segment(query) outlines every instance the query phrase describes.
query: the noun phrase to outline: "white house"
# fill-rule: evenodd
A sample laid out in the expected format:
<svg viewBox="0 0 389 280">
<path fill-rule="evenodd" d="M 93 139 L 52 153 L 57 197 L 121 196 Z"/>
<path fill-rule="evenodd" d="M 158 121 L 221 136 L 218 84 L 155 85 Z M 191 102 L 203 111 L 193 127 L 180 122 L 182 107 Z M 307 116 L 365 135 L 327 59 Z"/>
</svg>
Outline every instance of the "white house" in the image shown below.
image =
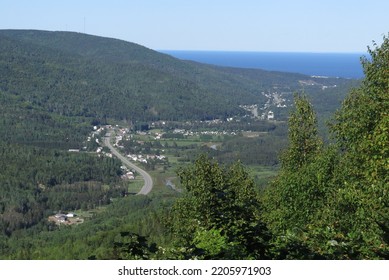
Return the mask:
<svg viewBox="0 0 389 280">
<path fill-rule="evenodd" d="M 267 118 L 269 119 L 267 120 L 273 120 L 274 118 L 274 112 L 273 111 L 269 111 L 268 114 Z"/>
<path fill-rule="evenodd" d="M 66 214 L 67 219 L 68 218 L 72 218 L 76 216 L 76 214 L 71 212 L 67 213 L 69 214 Z"/>
</svg>

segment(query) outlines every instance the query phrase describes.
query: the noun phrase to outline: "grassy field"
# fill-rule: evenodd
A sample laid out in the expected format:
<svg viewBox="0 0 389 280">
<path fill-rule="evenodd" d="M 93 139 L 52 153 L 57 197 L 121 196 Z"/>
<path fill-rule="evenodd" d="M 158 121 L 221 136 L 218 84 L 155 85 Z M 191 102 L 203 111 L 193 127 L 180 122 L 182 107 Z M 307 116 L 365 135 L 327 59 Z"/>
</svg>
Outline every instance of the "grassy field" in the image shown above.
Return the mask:
<svg viewBox="0 0 389 280">
<path fill-rule="evenodd" d="M 255 180 L 256 183 L 259 189 L 265 188 L 272 179 L 276 176 L 278 172 L 278 168 L 277 167 L 267 166 L 249 166 L 248 169 L 249 172 Z"/>
<path fill-rule="evenodd" d="M 140 176 L 136 176 L 138 177 L 134 180 L 130 180 L 128 183 L 128 192 L 132 194 L 132 193 L 134 194 L 138 193 L 143 186 L 144 185 L 144 181 Z"/>
<path fill-rule="evenodd" d="M 177 177 L 177 173 L 178 169 L 194 161 L 198 155 L 205 152 L 209 152 L 211 157 L 218 155 L 218 151 L 223 151 L 223 145 L 229 140 L 239 138 L 243 139 L 252 138 L 258 138 L 269 133 L 265 132 L 246 132 L 240 135 L 233 136 L 231 135 L 202 135 L 198 133 L 191 135 L 186 135 L 170 133 L 165 134 L 164 137 L 172 136 L 169 138 L 156 139 L 156 136 L 164 132 L 159 129 L 154 129 L 145 134 L 135 134 L 132 139 L 140 142 L 133 144 L 138 146 L 139 152 L 145 155 L 154 154 L 163 155 L 167 157 L 168 161 L 157 161 L 146 164 L 141 164 L 140 167 L 148 171 L 153 178 L 154 186 L 153 192 L 177 191 L 173 187 L 179 188 L 179 181 Z M 278 167 L 261 165 L 246 165 L 247 169 L 255 181 L 259 189 L 265 188 L 269 181 L 276 176 Z M 129 193 L 137 193 L 143 185 L 143 180 L 139 179 L 129 182 Z"/>
</svg>

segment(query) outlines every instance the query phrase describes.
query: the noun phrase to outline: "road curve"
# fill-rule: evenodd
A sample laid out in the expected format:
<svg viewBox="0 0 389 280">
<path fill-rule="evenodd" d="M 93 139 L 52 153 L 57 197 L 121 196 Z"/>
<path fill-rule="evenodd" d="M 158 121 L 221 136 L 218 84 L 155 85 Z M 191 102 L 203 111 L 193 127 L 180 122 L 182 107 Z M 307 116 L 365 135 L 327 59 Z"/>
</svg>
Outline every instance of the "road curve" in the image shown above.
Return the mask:
<svg viewBox="0 0 389 280">
<path fill-rule="evenodd" d="M 109 148 L 113 155 L 114 155 L 121 160 L 123 164 L 133 169 L 140 174 L 143 178 L 145 183 L 141 189 L 137 194 L 137 195 L 141 194 L 146 195 L 152 190 L 153 186 L 153 182 L 151 176 L 145 171 L 129 161 L 129 160 L 122 155 L 111 145 L 110 140 L 110 136 L 106 136 L 105 138 L 104 136 L 104 144 Z M 108 135 L 112 135 L 112 131 L 111 133 L 108 133 Z"/>
</svg>

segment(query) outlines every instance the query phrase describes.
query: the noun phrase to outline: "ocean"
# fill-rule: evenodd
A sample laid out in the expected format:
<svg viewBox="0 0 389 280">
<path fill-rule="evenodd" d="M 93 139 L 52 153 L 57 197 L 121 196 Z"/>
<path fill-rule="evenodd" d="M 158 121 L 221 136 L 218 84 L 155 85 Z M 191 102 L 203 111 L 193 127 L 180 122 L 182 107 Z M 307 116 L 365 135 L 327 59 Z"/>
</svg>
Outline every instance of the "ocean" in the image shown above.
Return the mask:
<svg viewBox="0 0 389 280">
<path fill-rule="evenodd" d="M 222 66 L 245 68 L 254 68 L 272 71 L 291 72 L 304 74 L 314 76 L 318 76 L 337 77 L 359 79 L 364 77 L 360 59 L 365 54 L 361 53 L 324 53 L 270 52 L 241 52 L 219 51 L 186 51 L 164 50 L 159 52 L 161 52 L 183 60 L 190 60 L 198 62 Z"/>
</svg>

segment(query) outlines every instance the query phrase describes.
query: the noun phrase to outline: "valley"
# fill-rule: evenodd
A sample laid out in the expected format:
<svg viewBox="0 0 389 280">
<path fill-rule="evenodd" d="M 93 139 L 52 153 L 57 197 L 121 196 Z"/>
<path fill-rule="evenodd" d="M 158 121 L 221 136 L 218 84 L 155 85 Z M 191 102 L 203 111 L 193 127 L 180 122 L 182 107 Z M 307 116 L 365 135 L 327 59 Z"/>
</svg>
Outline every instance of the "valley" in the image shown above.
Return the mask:
<svg viewBox="0 0 389 280">
<path fill-rule="evenodd" d="M 275 206 L 284 203 L 296 209 L 308 201 L 317 201 L 318 208 L 305 212 L 318 235 L 341 239 L 349 238 L 333 232 L 323 232 L 314 217 L 331 212 L 333 208 L 325 208 L 326 212 L 320 212 L 319 207 L 344 202 L 332 200 L 323 194 L 339 191 L 339 199 L 348 200 L 339 188 L 328 193 L 326 188 L 347 179 L 338 169 L 342 162 L 341 153 L 334 152 L 334 131 L 341 126 L 334 115 L 350 91 L 365 84 L 358 80 L 216 66 L 180 60 L 133 43 L 79 33 L 30 30 L 0 30 L 0 132 L 2 136 L 0 140 L 0 259 L 110 259 L 133 258 L 179 259 L 229 257 L 243 258 L 264 256 L 261 248 L 248 252 L 245 244 L 263 242 L 270 248 L 267 257 L 276 258 L 293 244 L 305 244 L 290 252 L 313 258 L 339 256 L 302 236 L 295 235 L 282 240 L 283 221 L 278 214 L 302 220 L 299 210 L 289 216 L 289 209 Z M 295 101 L 306 98 L 315 110 L 305 109 L 300 117 L 312 122 L 313 147 L 320 147 L 311 161 L 303 162 L 300 176 L 282 166 L 295 155 L 284 153 L 290 146 L 290 124 L 297 106 Z M 209 239 L 230 250 L 225 254 L 206 246 Z M 76 214 L 68 224 L 59 222 L 67 214 Z M 129 255 L 126 248 L 136 248 L 142 253 Z M 296 196 L 299 187 L 315 187 Z M 300 197 L 308 197 L 298 205 L 293 204 Z M 302 124 L 294 135 L 307 128 Z M 286 187 L 269 196 L 271 190 Z M 281 195 L 296 197 L 282 200 Z M 329 129 L 327 122 L 337 125 Z M 214 183 L 212 191 L 205 187 Z M 245 241 L 235 241 L 244 235 Z M 308 248 L 313 252 L 298 252 Z M 216 202 L 215 209 L 207 207 Z M 312 234 L 304 228 L 304 235 Z M 249 236 L 260 231 L 262 235 Z M 201 183 L 194 184 L 198 177 Z M 382 171 L 377 167 L 376 174 Z"/>
<path fill-rule="evenodd" d="M 120 159 L 124 165 L 122 179 L 129 182 L 129 193 L 148 194 L 152 189 L 153 181 L 147 172 L 152 172 L 154 176 L 158 177 L 159 187 L 172 186 L 179 188 L 176 173 L 179 168 L 193 161 L 199 154 L 207 154 L 227 164 L 231 163 L 238 159 L 247 163 L 251 161 L 249 166 L 252 170 L 252 174 L 263 184 L 270 178 L 268 174 L 276 175 L 278 163 L 277 154 L 268 143 L 272 142 L 276 145 L 286 145 L 283 136 L 277 136 L 274 131 L 285 129 L 285 121 L 264 121 L 251 116 L 251 123 L 248 124 L 237 117 L 224 121 L 220 120 L 192 122 L 170 122 L 166 121 L 152 122 L 142 130 L 137 130 L 133 127 L 125 127 L 117 125 L 96 126 L 87 138 L 86 145 L 80 152 L 93 152 L 100 156 L 109 158 L 116 157 Z M 133 185 L 140 185 L 132 182 L 140 177 L 146 182 L 143 187 L 134 192 Z M 238 148 L 230 147 L 231 143 L 236 143 L 241 146 Z M 249 151 L 250 159 L 245 155 L 244 150 Z M 89 144 L 93 143 L 93 150 Z M 256 156 L 261 154 L 267 157 Z"/>
<path fill-rule="evenodd" d="M 146 195 L 152 190 L 153 186 L 153 182 L 151 176 L 145 171 L 129 161 L 126 157 L 122 156 L 121 153 L 116 150 L 111 144 L 111 135 L 114 131 L 113 130 L 109 130 L 105 136 L 104 141 L 104 145 L 109 148 L 109 149 L 113 155 L 114 155 L 121 160 L 124 165 L 133 170 L 133 172 L 137 172 L 143 179 L 144 180 L 144 184 L 140 190 L 135 194 L 141 194 Z"/>
</svg>

